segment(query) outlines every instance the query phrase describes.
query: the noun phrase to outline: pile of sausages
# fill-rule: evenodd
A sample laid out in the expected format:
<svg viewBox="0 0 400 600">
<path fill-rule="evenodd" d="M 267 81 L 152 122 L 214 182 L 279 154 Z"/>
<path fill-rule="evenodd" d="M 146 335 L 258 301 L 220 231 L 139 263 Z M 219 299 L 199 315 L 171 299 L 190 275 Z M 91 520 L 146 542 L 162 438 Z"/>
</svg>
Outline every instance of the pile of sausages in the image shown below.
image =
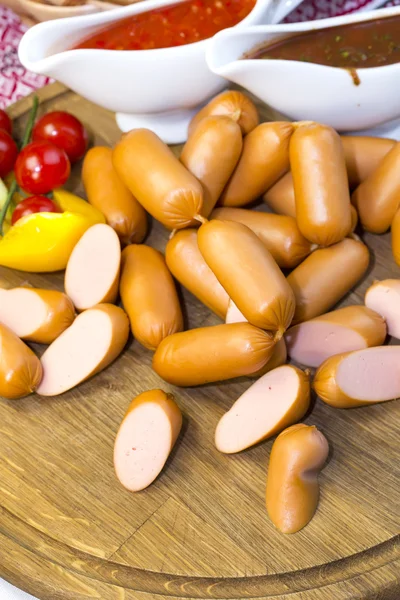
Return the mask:
<svg viewBox="0 0 400 600">
<path fill-rule="evenodd" d="M 114 148 L 92 148 L 85 157 L 82 175 L 89 202 L 104 213 L 107 223 L 92 226 L 74 248 L 65 273 L 65 293 L 23 288 L 0 292 L 0 336 L 19 360 L 15 380 L 7 376 L 5 363 L 1 361 L 0 394 L 13 399 L 33 391 L 50 396 L 65 392 L 107 366 L 124 349 L 130 328 L 137 341 L 154 352 L 153 369 L 162 379 L 175 386 L 194 386 L 244 376 L 257 378 L 216 425 L 215 445 L 223 453 L 238 453 L 278 433 L 271 452 L 267 481 L 266 506 L 272 522 L 284 533 L 294 533 L 310 522 L 318 503 L 318 477 L 329 452 L 327 439 L 313 426 L 298 424 L 310 407 L 310 368 L 317 368 L 312 384 L 320 399 L 333 406 L 347 408 L 399 398 L 400 378 L 392 376 L 399 371 L 400 347 L 383 345 L 388 334 L 400 338 L 400 279 L 377 282 L 367 292 L 364 304 L 327 312 L 362 279 L 369 265 L 369 250 L 353 232 L 359 220 L 365 230 L 381 234 L 391 226 L 395 261 L 400 265 L 400 143 L 380 138 L 341 137 L 330 127 L 312 122 L 273 122 L 260 124 L 255 105 L 243 94 L 232 90 L 219 95 L 197 114 L 190 127 L 190 135 L 179 160 L 153 132 L 141 128 L 125 134 Z M 183 417 L 172 395 L 153 389 L 133 399 L 115 440 L 114 461 L 117 477 L 128 490 L 139 491 L 150 485 L 161 471 L 180 432 Z M 226 323 L 186 331 L 174 278 Z M 164 254 L 142 243 L 147 231 L 147 213 L 172 230 Z M 20 339 L 50 344 L 40 361 Z M 242 208 L 262 197 L 277 214 L 258 212 Z M 287 354 L 307 370 L 286 364 Z M 30 319 L 22 316 L 28 304 L 33 307 Z M 123 308 L 114 306 L 120 294 Z"/>
</svg>

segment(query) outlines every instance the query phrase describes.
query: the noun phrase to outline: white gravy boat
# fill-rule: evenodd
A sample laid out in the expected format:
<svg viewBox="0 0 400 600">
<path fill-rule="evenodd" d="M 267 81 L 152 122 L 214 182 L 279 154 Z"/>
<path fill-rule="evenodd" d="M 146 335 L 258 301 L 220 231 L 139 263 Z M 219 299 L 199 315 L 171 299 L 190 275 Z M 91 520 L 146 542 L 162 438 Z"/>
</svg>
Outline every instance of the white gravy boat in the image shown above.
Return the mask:
<svg viewBox="0 0 400 600">
<path fill-rule="evenodd" d="M 358 131 L 372 127 L 400 117 L 400 63 L 372 68 L 357 69 L 361 85 L 355 85 L 349 72 L 344 69 L 297 61 L 281 60 L 242 60 L 242 56 L 261 44 L 307 31 L 390 16 L 400 15 L 400 5 L 398 7 L 362 12 L 351 15 L 303 23 L 253 26 L 236 29 L 227 29 L 216 34 L 208 46 L 206 57 L 208 65 L 213 72 L 244 87 L 273 108 L 286 115 L 292 120 L 314 120 L 328 124 L 340 131 Z"/>
<path fill-rule="evenodd" d="M 206 64 L 205 55 L 210 39 L 179 47 L 134 51 L 122 51 L 91 49 L 69 50 L 72 46 L 108 25 L 127 17 L 169 5 L 177 4 L 180 0 L 148 0 L 129 6 L 95 14 L 40 23 L 29 30 L 23 37 L 19 46 L 19 59 L 28 70 L 55 78 L 86 98 L 117 113 L 117 123 L 124 132 L 136 127 L 149 127 L 167 142 L 175 144 L 186 140 L 188 123 L 201 104 L 228 85 L 222 77 L 211 72 Z M 277 23 L 302 0 L 257 0 L 253 9 L 246 18 L 236 25 L 233 29 L 254 25 L 262 22 Z"/>
</svg>

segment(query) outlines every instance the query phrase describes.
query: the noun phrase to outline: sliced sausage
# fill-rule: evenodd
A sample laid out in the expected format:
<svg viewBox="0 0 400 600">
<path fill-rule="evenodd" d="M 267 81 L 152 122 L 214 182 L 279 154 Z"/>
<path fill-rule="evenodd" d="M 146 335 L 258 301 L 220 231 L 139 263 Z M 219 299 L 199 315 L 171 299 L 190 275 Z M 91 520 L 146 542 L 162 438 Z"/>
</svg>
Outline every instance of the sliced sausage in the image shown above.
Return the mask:
<svg viewBox="0 0 400 600">
<path fill-rule="evenodd" d="M 243 145 L 241 129 L 231 118 L 223 116 L 210 116 L 201 120 L 184 146 L 180 159 L 183 165 L 201 182 L 204 192 L 203 205 L 201 213 L 204 217 L 208 217 L 219 198 L 239 159 Z"/>
<path fill-rule="evenodd" d="M 122 270 L 120 286 L 120 293 L 123 305 L 129 317 L 133 335 L 140 343 L 151 350 L 155 350 L 164 338 L 183 329 L 183 319 L 180 305 L 174 282 L 161 253 L 151 247 L 143 245 L 130 245 L 123 250 L 122 257 Z"/>
<path fill-rule="evenodd" d="M 365 273 L 369 264 L 369 250 L 362 242 L 354 239 L 347 238 L 328 248 L 319 249 L 311 254 L 297 267 L 290 273 L 287 280 L 294 292 L 296 303 L 296 308 L 292 324 L 296 324 L 313 318 L 326 312 L 336 304 L 345 294 L 349 292 Z"/>
<path fill-rule="evenodd" d="M 259 118 L 257 109 L 254 103 L 243 93 L 238 91 L 228 90 L 216 96 L 194 116 L 189 126 L 189 134 L 191 135 L 194 130 L 203 118 L 214 115 L 226 116 L 230 118 L 240 126 L 243 135 L 245 135 L 254 129 L 259 124 Z"/>
<path fill-rule="evenodd" d="M 339 135 L 331 127 L 314 123 L 300 123 L 293 134 L 290 141 L 290 162 L 293 179 L 296 207 L 296 219 L 300 230 L 307 239 L 319 246 L 329 246 L 342 240 L 351 230 L 351 222 L 350 199 L 343 147 Z"/>
<path fill-rule="evenodd" d="M 182 164 L 174 155 L 168 146 L 154 133 L 147 129 L 135 129 L 123 135 L 120 141 L 115 147 L 113 153 L 113 163 L 117 172 L 125 184 L 145 209 L 149 213 L 166 227 L 173 230 L 187 227 L 196 224 L 196 218 L 200 215 L 203 202 L 203 189 L 200 183 Z"/>
<path fill-rule="evenodd" d="M 299 421 L 307 411 L 310 401 L 310 388 L 309 375 L 294 366 L 285 365 L 274 369 L 261 377 L 246 390 L 233 405 L 229 411 L 223 415 L 217 426 L 215 434 L 215 443 L 218 450 L 229 454 L 239 452 L 269 438 L 290 425 Z"/>
<path fill-rule="evenodd" d="M 122 485 L 129 491 L 136 492 L 148 487 L 159 475 L 178 437 L 182 424 L 182 414 L 172 395 L 157 389 L 139 394 L 131 403 L 118 431 L 114 447 L 114 466 L 117 477 Z"/>
<path fill-rule="evenodd" d="M 205 305 L 224 320 L 227 312 L 229 299 L 228 295 L 211 270 L 205 261 L 198 247 L 197 236 L 197 230 L 193 229 L 186 229 L 178 232 L 169 241 L 166 246 L 165 255 L 167 266 L 175 278 L 198 299 Z"/>
<path fill-rule="evenodd" d="M 296 533 L 308 524 L 316 512 L 319 499 L 319 493 L 318 474 L 322 469 L 327 459 L 329 451 L 329 445 L 324 435 L 314 426 L 308 426 L 304 424 L 298 424 L 290 427 L 282 432 L 275 441 L 272 447 L 269 462 L 266 492 L 266 507 L 270 518 L 277 529 L 286 534 Z"/>
<path fill-rule="evenodd" d="M 107 367 L 122 351 L 128 339 L 129 333 L 129 321 L 125 312 L 119 307 L 109 304 L 101 304 L 93 308 L 82 312 L 68 329 L 63 332 L 47 349 L 41 357 L 41 362 L 43 369 L 43 378 L 37 390 L 38 394 L 45 396 L 55 396 L 63 393 L 76 386 Z"/>
<path fill-rule="evenodd" d="M 301 233 L 294 218 L 287 216 L 236 208 L 223 207 L 213 211 L 210 218 L 220 220 L 235 221 L 243 224 L 250 228 L 260 239 L 281 268 L 292 268 L 298 265 L 313 250 L 312 245 Z"/>
<path fill-rule="evenodd" d="M 284 276 L 271 255 L 256 234 L 243 224 L 235 222 L 213 220 L 201 226 L 198 233 L 199 248 L 206 261 L 229 296 L 250 323 L 260 328 L 277 332 L 277 339 L 282 336 L 285 329 L 289 326 L 293 316 L 295 307 L 294 295 Z"/>
<path fill-rule="evenodd" d="M 289 141 L 293 131 L 293 125 L 287 122 L 271 122 L 260 124 L 244 138 L 242 154 L 237 165 L 220 198 L 220 203 L 224 206 L 243 206 L 252 202 L 258 198 L 281 177 L 289 168 Z"/>
<path fill-rule="evenodd" d="M 393 147 L 386 155 L 377 167 L 356 189 L 352 195 L 352 202 L 355 206 L 358 212 L 363 228 L 373 233 L 383 233 L 388 230 L 391 225 L 400 203 L 400 143 L 396 143 Z"/>
<path fill-rule="evenodd" d="M 123 244 L 136 243 L 142 242 L 147 232 L 147 219 L 146 212 L 122 181 L 115 169 L 112 162 L 112 148 L 99 146 L 90 149 L 85 156 L 82 167 L 82 179 L 89 203 L 103 213 L 106 218 L 107 224 L 115 230 Z"/>
<path fill-rule="evenodd" d="M 228 324 L 233 323 L 248 322 L 248 321 L 245 316 L 241 312 L 232 300 L 233 299 L 229 299 L 228 309 L 226 315 L 225 322 Z"/>
<path fill-rule="evenodd" d="M 271 357 L 274 347 L 274 339 L 272 335 L 247 323 L 233 323 L 200 328 L 168 336 L 158 347 L 153 358 L 153 368 L 157 374 L 169 383 L 179 386 L 194 386 L 252 374 L 261 369 Z"/>
<path fill-rule="evenodd" d="M 336 355 L 329 358 L 320 366 L 315 375 L 313 386 L 317 394 L 325 403 L 338 408 L 349 408 L 377 403 L 400 398 L 400 346 L 379 346 Z"/>
<path fill-rule="evenodd" d="M 400 280 L 394 279 L 386 279 L 388 280 L 378 281 L 368 288 L 365 297 L 365 305 L 380 315 L 385 320 L 387 328 L 387 333 L 395 338 L 400 339 Z"/>
<path fill-rule="evenodd" d="M 288 172 L 275 183 L 263 196 L 264 202 L 276 213 L 293 217 L 296 218 L 296 207 L 292 173 Z"/>
<path fill-rule="evenodd" d="M 344 352 L 382 345 L 387 334 L 385 321 L 377 312 L 361 305 L 356 305 L 339 309 L 319 316 L 290 328 L 285 335 L 285 339 L 289 356 L 298 363 L 312 367 L 317 367 L 325 360 L 331 356 Z"/>
<path fill-rule="evenodd" d="M 42 367 L 40 361 L 30 348 L 20 340 L 14 332 L 5 325 L 0 322 L 0 396 L 9 399 L 17 399 L 28 395 L 35 391 L 39 385 L 42 378 Z"/>
<path fill-rule="evenodd" d="M 6 325 L 19 337 L 27 341 L 45 344 L 51 343 L 66 329 L 71 325 L 75 317 L 75 310 L 72 302 L 65 293 L 53 290 L 37 289 L 25 287 L 6 290 L 0 289 L 0 321 Z"/>
<path fill-rule="evenodd" d="M 87 230 L 76 245 L 71 255 L 66 268 L 64 285 L 66 293 L 71 299 L 78 311 L 85 310 L 101 303 L 113 303 L 117 300 L 120 270 L 121 252 L 119 239 L 115 231 L 109 226 L 105 224 L 96 224 Z"/>
<path fill-rule="evenodd" d="M 367 178 L 377 167 L 383 159 L 396 143 L 394 139 L 389 139 L 376 137 L 358 136 L 341 136 L 350 188 L 354 188 Z"/>
<path fill-rule="evenodd" d="M 395 261 L 398 266 L 400 266 L 400 208 L 396 213 L 394 217 L 393 221 L 391 225 L 391 241 L 392 253 Z"/>
</svg>

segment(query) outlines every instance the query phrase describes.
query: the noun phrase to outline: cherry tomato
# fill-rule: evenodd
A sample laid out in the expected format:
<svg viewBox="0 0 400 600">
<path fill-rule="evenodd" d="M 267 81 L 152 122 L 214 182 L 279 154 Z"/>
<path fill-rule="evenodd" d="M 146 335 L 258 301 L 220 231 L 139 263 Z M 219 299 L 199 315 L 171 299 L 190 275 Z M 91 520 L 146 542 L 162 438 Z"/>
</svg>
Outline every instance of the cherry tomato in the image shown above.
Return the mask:
<svg viewBox="0 0 400 600">
<path fill-rule="evenodd" d="M 33 141 L 48 141 L 61 148 L 65 151 L 72 164 L 82 158 L 86 151 L 88 144 L 88 135 L 82 123 L 75 117 L 67 112 L 59 111 L 54 111 L 43 116 L 34 126 L 32 137 Z"/>
<path fill-rule="evenodd" d="M 64 151 L 51 143 L 43 141 L 32 142 L 22 149 L 15 163 L 14 169 L 16 180 L 20 188 L 32 194 L 44 194 L 49 192 L 55 188 L 63 185 L 68 179 L 70 172 L 70 163 L 68 157 Z"/>
<path fill-rule="evenodd" d="M 48 198 L 40 195 L 36 195 L 27 198 L 20 202 L 16 207 L 13 212 L 11 222 L 13 226 L 19 219 L 25 216 L 36 213 L 43 212 L 62 212 L 55 202 Z"/>
<path fill-rule="evenodd" d="M 12 122 L 10 118 L 6 112 L 4 110 L 0 109 L 0 129 L 4 129 L 6 131 L 11 135 L 12 133 Z"/>
<path fill-rule="evenodd" d="M 8 173 L 12 171 L 18 154 L 18 150 L 17 146 L 15 142 L 9 133 L 3 129 L 0 129 L 0 176 L 1 178 L 5 177 Z"/>
</svg>

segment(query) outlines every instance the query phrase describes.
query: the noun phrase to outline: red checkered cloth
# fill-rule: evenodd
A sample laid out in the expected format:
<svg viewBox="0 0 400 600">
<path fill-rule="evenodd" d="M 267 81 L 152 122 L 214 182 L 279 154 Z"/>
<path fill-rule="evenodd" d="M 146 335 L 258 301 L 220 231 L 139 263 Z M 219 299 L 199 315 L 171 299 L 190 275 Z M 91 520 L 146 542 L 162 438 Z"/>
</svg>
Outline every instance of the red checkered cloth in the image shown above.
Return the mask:
<svg viewBox="0 0 400 600">
<path fill-rule="evenodd" d="M 20 21 L 19 17 L 8 8 L 2 6 L 0 1 L 0 108 L 3 108 L 50 82 L 49 78 L 26 71 L 19 62 L 17 52 L 19 42 L 27 27 Z M 288 16 L 286 22 L 293 22 L 325 18 L 343 14 L 347 14 L 361 7 L 367 8 L 371 1 L 367 0 L 304 0 L 299 7 Z M 385 6 L 400 5 L 400 0 L 387 1 Z"/>
</svg>

